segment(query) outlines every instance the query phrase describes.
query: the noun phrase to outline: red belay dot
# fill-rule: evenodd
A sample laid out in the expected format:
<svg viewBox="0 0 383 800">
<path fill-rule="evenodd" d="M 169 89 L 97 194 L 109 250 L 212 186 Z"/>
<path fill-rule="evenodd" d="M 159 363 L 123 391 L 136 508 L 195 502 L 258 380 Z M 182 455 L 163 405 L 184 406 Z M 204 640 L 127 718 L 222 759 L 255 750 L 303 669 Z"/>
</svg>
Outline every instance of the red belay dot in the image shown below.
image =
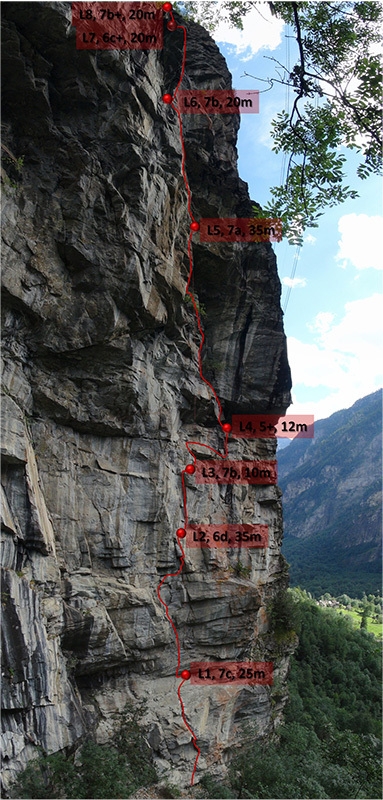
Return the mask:
<svg viewBox="0 0 383 800">
<path fill-rule="evenodd" d="M 183 528 L 178 528 L 176 532 L 177 537 L 180 538 L 184 538 L 186 535 L 186 530 Z"/>
<path fill-rule="evenodd" d="M 192 464 L 188 464 L 185 468 L 185 472 L 189 474 L 193 474 L 195 471 L 195 466 Z"/>
<path fill-rule="evenodd" d="M 167 24 L 167 29 L 171 31 L 172 31 L 176 30 L 178 26 L 176 21 L 174 20 L 170 20 Z"/>
<path fill-rule="evenodd" d="M 196 231 L 198 231 L 200 228 L 199 222 L 193 221 L 190 226 L 191 230 Z"/>
<path fill-rule="evenodd" d="M 162 7 L 164 12 L 170 12 L 172 9 L 172 4 L 169 2 L 165 2 Z"/>
<path fill-rule="evenodd" d="M 186 680 L 190 679 L 191 675 L 191 672 L 188 670 L 182 670 L 182 672 L 180 674 L 182 679 Z"/>
<path fill-rule="evenodd" d="M 224 423 L 222 426 L 223 431 L 226 433 L 230 433 L 232 429 L 232 427 L 230 423 Z"/>
<path fill-rule="evenodd" d="M 172 102 L 173 98 L 171 94 L 165 93 L 162 97 L 163 102 L 167 104 L 169 104 Z"/>
</svg>

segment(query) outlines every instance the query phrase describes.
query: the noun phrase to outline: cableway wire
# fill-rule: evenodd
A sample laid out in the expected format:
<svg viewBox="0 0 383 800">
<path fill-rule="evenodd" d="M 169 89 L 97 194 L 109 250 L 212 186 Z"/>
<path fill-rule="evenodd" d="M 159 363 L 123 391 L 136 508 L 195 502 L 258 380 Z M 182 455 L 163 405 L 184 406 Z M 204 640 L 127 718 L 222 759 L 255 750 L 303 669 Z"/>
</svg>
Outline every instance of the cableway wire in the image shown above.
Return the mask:
<svg viewBox="0 0 383 800">
<path fill-rule="evenodd" d="M 286 63 L 287 71 L 289 74 L 291 69 L 290 60 L 290 28 L 289 26 L 285 37 L 286 53 Z M 291 274 L 289 281 L 292 282 L 294 278 L 298 261 L 300 256 L 301 245 L 296 245 Z M 280 185 L 284 184 L 287 177 L 286 173 L 287 153 L 284 151 L 281 165 L 280 180 Z M 290 85 L 288 82 L 285 87 L 285 106 L 289 114 L 290 111 Z M 283 313 L 285 313 L 290 297 L 292 286 L 289 284 L 283 309 Z"/>
</svg>

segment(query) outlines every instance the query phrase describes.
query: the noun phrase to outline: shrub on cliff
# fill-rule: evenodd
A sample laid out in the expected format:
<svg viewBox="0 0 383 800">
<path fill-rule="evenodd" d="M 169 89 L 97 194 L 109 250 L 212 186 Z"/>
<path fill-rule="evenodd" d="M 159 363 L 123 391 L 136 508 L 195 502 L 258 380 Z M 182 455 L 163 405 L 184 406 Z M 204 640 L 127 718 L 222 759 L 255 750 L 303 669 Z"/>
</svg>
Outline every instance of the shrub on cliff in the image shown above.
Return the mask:
<svg viewBox="0 0 383 800">
<path fill-rule="evenodd" d="M 20 799 L 29 798 L 38 798 L 42 800 L 46 798 L 94 798 L 126 797 L 139 785 L 135 779 L 129 765 L 121 754 L 115 748 L 102 746 L 89 741 L 83 747 L 81 751 L 81 763 L 75 764 L 72 758 L 66 758 L 64 754 L 58 753 L 46 757 L 41 756 L 30 763 L 21 775 L 13 788 L 12 795 Z"/>
<path fill-rule="evenodd" d="M 270 602 L 268 606 L 268 614 L 271 626 L 275 637 L 277 641 L 281 641 L 291 639 L 292 637 L 299 628 L 300 622 L 300 617 L 298 608 L 298 604 L 291 592 L 284 590 L 280 590 Z"/>
<path fill-rule="evenodd" d="M 42 755 L 29 763 L 12 788 L 11 796 L 20 800 L 27 798 L 42 800 L 60 798 L 91 798 L 95 800 L 103 798 L 129 797 L 138 787 L 157 781 L 156 772 L 151 762 L 150 751 L 137 720 L 141 714 L 126 706 L 119 729 L 112 741 L 112 746 L 101 745 L 89 740 L 82 747 L 75 762 L 74 755 L 67 757 L 62 753 L 56 753 L 48 756 Z"/>
</svg>

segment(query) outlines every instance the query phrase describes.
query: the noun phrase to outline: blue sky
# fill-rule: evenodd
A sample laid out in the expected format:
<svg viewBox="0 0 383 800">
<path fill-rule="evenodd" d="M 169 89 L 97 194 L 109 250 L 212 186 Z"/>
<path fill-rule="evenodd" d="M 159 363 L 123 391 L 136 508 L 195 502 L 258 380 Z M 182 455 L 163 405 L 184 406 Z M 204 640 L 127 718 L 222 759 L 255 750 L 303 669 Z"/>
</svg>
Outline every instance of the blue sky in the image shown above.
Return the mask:
<svg viewBox="0 0 383 800">
<path fill-rule="evenodd" d="M 314 414 L 315 419 L 325 418 L 340 409 L 349 407 L 358 399 L 378 389 L 382 384 L 382 282 L 383 254 L 382 179 L 376 175 L 364 181 L 356 177 L 357 156 L 350 153 L 346 167 L 349 186 L 358 190 L 360 197 L 328 210 L 320 219 L 319 227 L 306 232 L 304 245 L 300 250 L 293 283 L 291 277 L 296 249 L 285 241 L 273 245 L 277 256 L 279 273 L 283 288 L 282 303 L 284 308 L 289 293 L 284 322 L 293 381 L 293 403 L 287 412 Z M 262 17 L 255 9 L 244 18 L 244 31 L 240 32 L 222 22 L 213 35 L 226 59 L 233 78 L 233 89 L 264 89 L 267 85 L 244 76 L 244 72 L 263 78 L 275 75 L 275 65 L 264 56 L 275 58 L 284 64 L 295 65 L 295 40 L 285 38 L 293 32 L 269 15 L 267 4 L 262 4 Z M 269 188 L 281 182 L 282 156 L 271 153 L 270 122 L 277 112 L 286 107 L 286 87 L 276 85 L 272 90 L 260 95 L 260 114 L 242 114 L 238 144 L 240 177 L 248 183 L 251 198 L 263 204 L 270 199 Z"/>
</svg>

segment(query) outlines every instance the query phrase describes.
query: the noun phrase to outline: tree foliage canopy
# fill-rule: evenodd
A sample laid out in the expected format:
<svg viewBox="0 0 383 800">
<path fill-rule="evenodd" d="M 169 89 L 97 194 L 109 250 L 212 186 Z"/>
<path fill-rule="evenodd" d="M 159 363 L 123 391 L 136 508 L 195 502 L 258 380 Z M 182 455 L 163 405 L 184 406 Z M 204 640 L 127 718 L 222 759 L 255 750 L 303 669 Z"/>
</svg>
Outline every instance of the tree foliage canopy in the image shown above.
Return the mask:
<svg viewBox="0 0 383 800">
<path fill-rule="evenodd" d="M 267 2 L 272 14 L 291 26 L 297 44 L 296 63 L 292 68 L 273 59 L 276 73 L 266 81 L 270 90 L 276 83 L 289 86 L 294 98 L 290 108 L 282 109 L 272 123 L 273 151 L 287 154 L 287 166 L 283 184 L 271 188 L 271 200 L 261 213 L 282 218 L 287 228 L 287 236 L 292 243 L 301 243 L 303 231 L 308 227 L 316 227 L 324 209 L 358 196 L 357 191 L 346 184 L 344 169 L 345 160 L 344 147 L 355 151 L 361 156 L 356 175 L 364 179 L 373 173 L 380 173 L 382 165 L 381 105 L 382 97 L 382 59 L 378 52 L 383 16 L 383 5 L 378 2 L 304 2 Z M 213 30 L 219 22 L 218 13 L 241 30 L 247 14 L 253 7 L 260 11 L 267 4 L 259 2 L 233 2 L 225 0 L 219 8 L 217 2 L 204 2 L 202 13 L 197 2 L 178 3 L 180 11 L 191 16 Z M 249 76 L 263 82 L 258 76 Z"/>
<path fill-rule="evenodd" d="M 279 742 L 266 739 L 262 742 L 255 730 L 232 761 L 228 780 L 224 786 L 216 784 L 211 776 L 207 775 L 202 780 L 207 797 L 238 798 L 341 798 L 373 798 L 378 796 L 381 788 L 380 726 L 381 696 L 381 655 L 379 642 L 371 635 L 362 630 L 356 630 L 348 619 L 340 617 L 331 609 L 319 608 L 305 591 L 298 588 L 287 592 L 296 608 L 295 621 L 300 643 L 292 659 L 289 677 L 289 701 L 286 707 L 284 723 L 278 730 Z M 278 677 L 270 693 L 272 708 L 279 704 L 284 693 L 277 685 Z"/>
</svg>

